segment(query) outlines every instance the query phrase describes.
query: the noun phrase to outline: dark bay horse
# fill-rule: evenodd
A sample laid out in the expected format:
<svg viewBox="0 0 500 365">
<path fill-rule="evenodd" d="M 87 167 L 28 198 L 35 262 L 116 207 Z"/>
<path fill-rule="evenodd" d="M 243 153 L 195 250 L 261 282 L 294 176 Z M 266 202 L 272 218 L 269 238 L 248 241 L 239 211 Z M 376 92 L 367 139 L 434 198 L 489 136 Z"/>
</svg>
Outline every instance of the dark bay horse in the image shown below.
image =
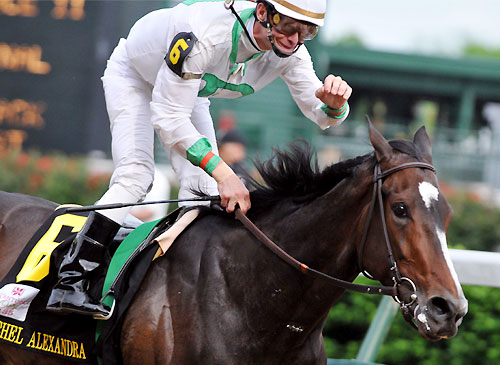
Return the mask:
<svg viewBox="0 0 500 365">
<path fill-rule="evenodd" d="M 398 285 L 398 299 L 406 306 L 420 334 L 426 339 L 435 340 L 454 336 L 467 310 L 467 304 L 447 251 L 446 232 L 451 216 L 450 206 L 440 192 L 437 177 L 431 169 L 422 167 L 432 163 L 430 140 L 423 128 L 416 133 L 413 141 L 400 140 L 388 142 L 370 125 L 370 140 L 374 148 L 374 153 L 337 163 L 320 172 L 315 164 L 311 167 L 311 151 L 295 144 L 289 152 L 279 152 L 259 169 L 265 183 L 252 192 L 252 207 L 248 215 L 262 231 L 288 253 L 311 267 L 337 278 L 352 282 L 363 269 L 386 286 Z M 322 280 L 303 275 L 279 259 L 233 217 L 222 213 L 205 214 L 184 232 L 162 258 L 154 261 L 126 316 L 121 335 L 121 349 L 125 364 L 326 364 L 326 358 L 321 331 L 330 308 L 345 291 Z M 3 256 L 0 272 L 4 276 L 28 239 L 55 207 L 53 203 L 30 197 L 1 193 L 0 198 L 0 248 Z M 1 364 L 36 363 L 55 363 L 55 359 L 0 344 L 0 360 Z M 384 209 L 370 211 L 376 165 L 387 174 L 380 178 Z M 395 284 L 394 264 L 388 257 L 392 256 L 403 279 L 401 285 Z M 384 229 L 387 234 L 391 255 L 387 249 Z"/>
</svg>

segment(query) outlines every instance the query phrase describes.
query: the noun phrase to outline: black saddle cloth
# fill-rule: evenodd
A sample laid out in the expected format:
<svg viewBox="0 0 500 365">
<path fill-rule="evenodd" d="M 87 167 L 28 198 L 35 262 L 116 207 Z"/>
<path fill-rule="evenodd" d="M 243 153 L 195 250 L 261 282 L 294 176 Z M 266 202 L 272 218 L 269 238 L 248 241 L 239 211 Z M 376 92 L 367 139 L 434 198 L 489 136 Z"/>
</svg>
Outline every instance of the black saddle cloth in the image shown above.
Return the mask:
<svg viewBox="0 0 500 365">
<path fill-rule="evenodd" d="M 140 286 L 158 248 L 158 244 L 150 244 L 153 238 L 168 229 L 178 217 L 180 210 L 176 210 L 163 219 L 150 223 L 152 234 L 147 234 L 149 242 L 140 242 L 141 252 L 134 251 L 125 271 L 115 278 L 113 290 L 116 304 L 111 318 L 106 321 L 96 321 L 87 316 L 75 314 L 62 315 L 49 312 L 45 309 L 51 290 L 58 280 L 57 273 L 61 262 L 78 231 L 83 224 L 88 213 L 67 213 L 62 209 L 57 209 L 37 231 L 28 243 L 5 278 L 0 283 L 0 341 L 23 349 L 78 362 L 97 363 L 97 356 L 101 357 L 106 364 L 121 363 L 119 347 L 119 332 L 127 308 Z M 128 221 L 118 233 L 110 247 L 111 254 L 118 249 L 121 243 L 141 221 Z M 99 300 L 102 294 L 99 290 L 101 286 L 97 285 L 98 291 L 88 292 Z M 96 334 L 101 336 L 96 343 Z"/>
</svg>

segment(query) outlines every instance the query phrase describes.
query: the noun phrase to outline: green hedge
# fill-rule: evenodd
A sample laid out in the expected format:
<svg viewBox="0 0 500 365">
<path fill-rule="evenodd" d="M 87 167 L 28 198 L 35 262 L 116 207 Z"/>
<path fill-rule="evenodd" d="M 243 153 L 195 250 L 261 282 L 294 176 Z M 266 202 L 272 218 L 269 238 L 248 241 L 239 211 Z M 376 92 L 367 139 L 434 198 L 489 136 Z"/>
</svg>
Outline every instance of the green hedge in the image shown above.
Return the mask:
<svg viewBox="0 0 500 365">
<path fill-rule="evenodd" d="M 494 206 L 483 202 L 473 194 L 462 192 L 454 192 L 448 199 L 453 209 L 453 217 L 449 228 L 447 237 L 450 245 L 454 247 L 463 247 L 474 250 L 493 251 L 500 245 L 500 210 Z"/>
<path fill-rule="evenodd" d="M 37 153 L 27 153 L 11 152 L 0 155 L 0 190 L 11 192 L 23 193 L 43 198 L 63 204 L 77 204 L 86 205 L 93 204 L 107 189 L 109 182 L 110 174 L 90 174 L 87 168 L 85 159 L 80 157 L 68 157 L 61 155 L 41 155 Z"/>
<path fill-rule="evenodd" d="M 469 303 L 469 311 L 459 329 L 458 335 L 451 339 L 432 342 L 424 340 L 398 313 L 393 322 L 388 335 L 376 359 L 377 363 L 392 364 L 424 364 L 428 365 L 455 364 L 495 364 L 500 362 L 500 323 L 498 319 L 500 315 L 500 290 L 496 288 L 469 286 L 464 286 L 464 291 Z M 380 298 L 354 293 L 346 293 L 338 304 L 331 309 L 324 333 L 328 358 L 355 358 L 360 348 L 361 343 L 373 317 Z"/>
</svg>

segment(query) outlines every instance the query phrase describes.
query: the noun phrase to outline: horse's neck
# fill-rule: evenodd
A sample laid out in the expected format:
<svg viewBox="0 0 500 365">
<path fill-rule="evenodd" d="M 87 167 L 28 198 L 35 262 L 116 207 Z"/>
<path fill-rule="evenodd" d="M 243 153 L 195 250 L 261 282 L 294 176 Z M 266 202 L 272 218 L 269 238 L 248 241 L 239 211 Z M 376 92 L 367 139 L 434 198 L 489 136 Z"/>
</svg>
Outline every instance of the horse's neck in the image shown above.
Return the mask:
<svg viewBox="0 0 500 365">
<path fill-rule="evenodd" d="M 338 278 L 351 281 L 358 275 L 357 254 L 356 246 L 361 238 L 362 225 L 369 199 L 369 190 L 372 172 L 362 173 L 355 177 L 347 178 L 328 193 L 306 204 L 298 205 L 288 202 L 278 206 L 263 219 L 258 220 L 264 231 L 271 235 L 273 240 L 277 243 L 287 252 L 298 260 L 317 270 L 321 271 Z M 334 301 L 325 305 L 329 307 L 342 294 L 343 290 L 338 290 L 320 280 L 316 280 L 304 286 L 300 280 L 301 274 L 297 273 L 295 278 L 298 290 L 302 290 L 301 296 L 319 295 Z"/>
<path fill-rule="evenodd" d="M 356 244 L 361 238 L 361 230 L 359 226 L 363 223 L 365 209 L 369 203 L 369 176 L 360 179 L 354 178 L 346 179 L 328 193 L 304 205 L 283 204 L 275 209 L 280 214 L 270 214 L 268 218 L 262 221 L 267 232 L 271 232 L 277 243 L 298 259 L 313 267 L 313 265 L 318 269 L 328 271 L 334 267 L 338 269 L 344 266 L 352 268 L 347 259 L 356 254 Z M 355 270 L 348 270 L 352 276 L 356 274 Z"/>
<path fill-rule="evenodd" d="M 360 184 L 346 182 L 345 186 L 340 186 L 313 202 L 300 206 L 284 202 L 255 222 L 268 236 L 286 251 L 298 260 L 315 269 L 344 280 L 352 281 L 358 275 L 356 248 L 355 241 L 359 235 L 357 231 L 360 224 L 358 216 L 362 214 L 367 194 L 363 190 Z M 315 279 L 289 267 L 276 256 L 263 252 L 263 246 L 257 242 L 247 243 L 255 246 L 247 259 L 253 263 L 249 272 L 244 273 L 257 285 L 246 286 L 244 296 L 249 303 L 259 303 L 258 308 L 272 308 L 273 316 L 264 316 L 258 311 L 247 309 L 254 321 L 252 325 L 268 328 L 283 328 L 285 338 L 291 334 L 300 342 L 301 334 L 321 333 L 321 329 L 331 306 L 340 298 L 344 291 L 319 279 Z"/>
</svg>

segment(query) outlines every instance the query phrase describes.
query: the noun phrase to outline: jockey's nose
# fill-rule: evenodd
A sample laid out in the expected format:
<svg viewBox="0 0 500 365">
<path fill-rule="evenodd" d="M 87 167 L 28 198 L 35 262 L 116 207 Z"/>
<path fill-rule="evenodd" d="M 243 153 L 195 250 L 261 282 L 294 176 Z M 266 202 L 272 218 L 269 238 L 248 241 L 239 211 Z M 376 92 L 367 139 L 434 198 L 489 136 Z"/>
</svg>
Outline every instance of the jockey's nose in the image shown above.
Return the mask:
<svg viewBox="0 0 500 365">
<path fill-rule="evenodd" d="M 291 35 L 287 37 L 288 39 L 296 44 L 300 41 L 299 36 L 299 32 L 296 32 Z"/>
</svg>

